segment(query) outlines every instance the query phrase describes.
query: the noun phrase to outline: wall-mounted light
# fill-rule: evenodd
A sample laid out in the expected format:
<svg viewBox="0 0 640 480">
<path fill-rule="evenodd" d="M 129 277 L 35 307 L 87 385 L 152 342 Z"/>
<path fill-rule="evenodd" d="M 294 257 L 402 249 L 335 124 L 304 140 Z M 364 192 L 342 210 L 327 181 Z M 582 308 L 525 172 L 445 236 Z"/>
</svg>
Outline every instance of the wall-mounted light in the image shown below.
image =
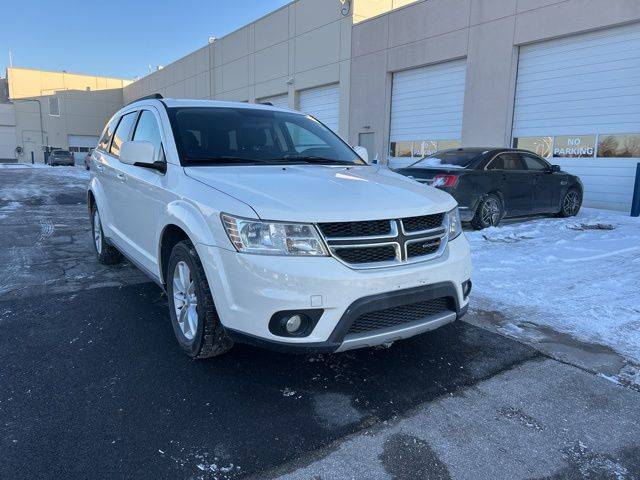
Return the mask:
<svg viewBox="0 0 640 480">
<path fill-rule="evenodd" d="M 341 12 L 343 16 L 347 16 L 350 14 L 351 10 L 351 0 L 340 0 L 341 6 Z"/>
</svg>

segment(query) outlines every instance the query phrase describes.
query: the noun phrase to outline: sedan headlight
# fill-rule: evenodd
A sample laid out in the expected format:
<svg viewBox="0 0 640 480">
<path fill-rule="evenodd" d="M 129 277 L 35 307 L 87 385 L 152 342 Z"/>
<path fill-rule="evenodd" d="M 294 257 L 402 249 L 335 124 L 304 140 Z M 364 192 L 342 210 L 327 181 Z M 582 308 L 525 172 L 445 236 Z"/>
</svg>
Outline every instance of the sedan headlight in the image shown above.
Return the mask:
<svg viewBox="0 0 640 480">
<path fill-rule="evenodd" d="M 239 252 L 255 254 L 293 256 L 326 256 L 327 252 L 321 239 L 315 227 L 309 224 L 266 222 L 236 217 L 226 214 L 222 214 L 221 219 L 226 232 L 234 246 Z"/>
<path fill-rule="evenodd" d="M 449 228 L 449 240 L 452 240 L 458 237 L 462 232 L 462 225 L 458 207 L 457 207 L 447 213 Z"/>
</svg>

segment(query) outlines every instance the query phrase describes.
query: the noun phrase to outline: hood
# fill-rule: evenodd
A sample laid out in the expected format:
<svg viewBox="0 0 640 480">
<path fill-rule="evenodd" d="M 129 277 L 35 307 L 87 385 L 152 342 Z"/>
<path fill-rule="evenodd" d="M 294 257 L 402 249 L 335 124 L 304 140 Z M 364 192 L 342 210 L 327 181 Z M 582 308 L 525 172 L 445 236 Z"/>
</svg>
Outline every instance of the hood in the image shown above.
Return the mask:
<svg viewBox="0 0 640 480">
<path fill-rule="evenodd" d="M 355 221 L 416 216 L 442 212 L 456 207 L 456 201 L 446 193 L 421 184 L 383 168 L 371 166 L 350 167 L 315 165 L 294 165 L 290 166 L 251 166 L 229 167 L 209 166 L 184 168 L 189 177 L 227 194 L 251 206 L 260 219 L 303 222 Z"/>
</svg>

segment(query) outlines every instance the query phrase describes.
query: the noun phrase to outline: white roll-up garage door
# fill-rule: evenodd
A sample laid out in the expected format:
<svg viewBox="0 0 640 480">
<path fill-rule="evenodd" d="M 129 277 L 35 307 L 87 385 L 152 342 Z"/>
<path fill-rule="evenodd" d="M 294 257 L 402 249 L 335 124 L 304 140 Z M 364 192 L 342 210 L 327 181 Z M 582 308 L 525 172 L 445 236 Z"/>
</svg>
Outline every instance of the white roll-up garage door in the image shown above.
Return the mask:
<svg viewBox="0 0 640 480">
<path fill-rule="evenodd" d="M 274 107 L 281 108 L 288 108 L 288 95 L 281 95 L 270 97 L 264 98 L 259 100 L 259 103 L 271 103 Z"/>
<path fill-rule="evenodd" d="M 466 71 L 466 60 L 459 60 L 400 72 L 393 74 L 390 136 L 390 154 L 389 163 L 393 166 L 403 166 L 423 156 L 433 153 L 437 150 L 458 147 L 461 139 Z"/>
<path fill-rule="evenodd" d="M 16 156 L 15 152 L 17 139 L 16 136 L 15 108 L 13 104 L 5 103 L 0 105 L 0 161 L 10 161 L 15 160 Z"/>
<path fill-rule="evenodd" d="M 15 161 L 16 155 L 15 151 L 16 147 L 16 131 L 15 127 L 11 126 L 4 126 L 0 125 L 0 161 Z"/>
<path fill-rule="evenodd" d="M 319 120 L 335 132 L 339 134 L 339 107 L 340 109 L 339 84 L 327 86 L 300 91 L 298 106 L 300 111 L 313 116 Z"/>
<path fill-rule="evenodd" d="M 96 147 L 99 140 L 97 136 L 79 135 L 69 135 L 68 138 L 69 149 L 73 154 L 77 164 L 83 164 L 85 155 L 92 149 Z"/>
<path fill-rule="evenodd" d="M 585 186 L 585 206 L 630 211 L 636 167 L 640 157 L 640 25 L 634 24 L 521 47 L 520 51 L 513 128 L 514 144 L 520 147 L 535 150 L 566 170 L 580 176 Z"/>
</svg>

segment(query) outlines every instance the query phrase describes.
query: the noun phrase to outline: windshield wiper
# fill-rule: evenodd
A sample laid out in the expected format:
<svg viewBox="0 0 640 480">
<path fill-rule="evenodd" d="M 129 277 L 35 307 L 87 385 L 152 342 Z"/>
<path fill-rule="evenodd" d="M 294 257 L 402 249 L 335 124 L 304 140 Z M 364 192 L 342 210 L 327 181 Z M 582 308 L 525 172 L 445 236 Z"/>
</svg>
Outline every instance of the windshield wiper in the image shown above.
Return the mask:
<svg viewBox="0 0 640 480">
<path fill-rule="evenodd" d="M 323 157 L 317 156 L 305 156 L 287 155 L 283 157 L 285 160 L 296 161 L 301 161 L 306 163 L 315 164 L 329 164 L 352 165 L 358 165 L 354 162 L 344 160 L 340 160 Z"/>
<path fill-rule="evenodd" d="M 205 164 L 223 164 L 246 163 L 250 164 L 261 163 L 270 163 L 270 161 L 266 160 L 250 158 L 246 158 L 231 156 L 217 156 L 215 157 L 186 157 L 187 162 L 191 165 Z"/>
</svg>

